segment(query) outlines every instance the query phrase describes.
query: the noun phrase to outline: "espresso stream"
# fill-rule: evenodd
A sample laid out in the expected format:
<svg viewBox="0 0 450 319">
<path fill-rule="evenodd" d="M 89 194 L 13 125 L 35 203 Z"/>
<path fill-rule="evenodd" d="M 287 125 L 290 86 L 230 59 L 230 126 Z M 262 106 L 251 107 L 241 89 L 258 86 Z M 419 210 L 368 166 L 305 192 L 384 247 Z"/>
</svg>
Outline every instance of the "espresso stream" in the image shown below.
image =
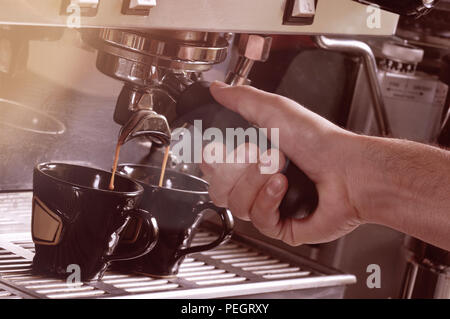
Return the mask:
<svg viewBox="0 0 450 319">
<path fill-rule="evenodd" d="M 169 155 L 170 147 L 171 146 L 167 146 L 165 150 L 165 153 L 162 165 L 161 173 L 159 181 L 159 187 L 163 187 L 163 184 L 165 172 Z"/>
<path fill-rule="evenodd" d="M 116 147 L 115 156 L 112 169 L 112 175 L 110 180 L 109 189 L 110 190 L 114 190 L 114 179 L 117 169 L 120 151 L 122 145 L 123 144 L 119 142 Z M 164 183 L 164 177 L 168 159 L 169 156 L 170 146 L 166 146 L 164 158 L 162 163 L 162 167 L 159 182 L 159 187 L 162 187 Z"/>
<path fill-rule="evenodd" d="M 122 144 L 120 143 L 118 143 L 116 147 L 115 154 L 115 156 L 112 169 L 112 175 L 110 180 L 109 189 L 110 190 L 114 190 L 114 179 L 117 169 L 118 162 L 119 158 L 120 151 Z"/>
</svg>

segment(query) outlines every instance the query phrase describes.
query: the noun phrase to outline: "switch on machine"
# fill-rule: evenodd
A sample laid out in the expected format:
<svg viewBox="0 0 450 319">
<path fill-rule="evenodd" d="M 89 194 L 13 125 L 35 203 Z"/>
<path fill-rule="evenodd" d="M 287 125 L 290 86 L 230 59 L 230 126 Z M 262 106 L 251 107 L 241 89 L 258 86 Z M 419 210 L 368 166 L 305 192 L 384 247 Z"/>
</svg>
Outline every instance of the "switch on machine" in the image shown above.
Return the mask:
<svg viewBox="0 0 450 319">
<path fill-rule="evenodd" d="M 317 4 L 317 0 L 287 0 L 286 5 L 285 11 L 283 19 L 283 24 L 300 25 L 309 25 L 313 23 Z"/>
<path fill-rule="evenodd" d="M 125 0 L 123 1 L 122 12 L 123 14 L 132 15 L 148 15 L 150 11 L 150 9 L 156 6 L 156 0 Z"/>
<path fill-rule="evenodd" d="M 295 0 L 293 9 L 292 13 L 292 17 L 313 17 L 315 13 L 315 4 L 314 0 Z"/>
<path fill-rule="evenodd" d="M 131 0 L 129 8 L 132 9 L 149 9 L 155 6 L 156 6 L 156 0 Z"/>
</svg>

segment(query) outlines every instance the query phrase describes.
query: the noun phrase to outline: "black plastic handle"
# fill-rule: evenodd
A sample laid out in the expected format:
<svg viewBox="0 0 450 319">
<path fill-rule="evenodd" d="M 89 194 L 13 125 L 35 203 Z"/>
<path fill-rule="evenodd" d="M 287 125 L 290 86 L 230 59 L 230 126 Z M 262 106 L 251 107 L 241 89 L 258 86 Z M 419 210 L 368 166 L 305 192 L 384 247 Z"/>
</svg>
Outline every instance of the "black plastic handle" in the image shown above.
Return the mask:
<svg viewBox="0 0 450 319">
<path fill-rule="evenodd" d="M 199 81 L 193 84 L 184 91 L 179 97 L 176 110 L 178 118 L 175 123 L 181 125 L 187 122 L 190 123 L 197 119 L 203 119 L 203 131 L 209 127 L 215 127 L 220 129 L 225 133 L 226 128 L 248 128 L 252 125 L 238 114 L 229 110 L 215 101 L 209 90 L 210 82 Z M 286 194 L 280 206 L 280 214 L 282 218 L 292 218 L 301 219 L 307 217 L 315 211 L 318 205 L 319 199 L 317 189 L 313 181 L 301 170 L 289 160 L 283 171 L 288 180 L 289 186 Z"/>
<path fill-rule="evenodd" d="M 108 262 L 127 260 L 134 259 L 142 256 L 146 254 L 152 250 L 156 244 L 159 236 L 159 229 L 155 218 L 148 212 L 142 209 L 132 209 L 126 213 L 133 219 L 139 219 L 143 221 L 143 225 L 147 228 L 149 236 L 149 240 L 145 242 L 145 245 L 119 255 L 113 254 L 108 256 L 104 256 L 105 261 Z"/>
<path fill-rule="evenodd" d="M 190 247 L 181 249 L 177 253 L 178 257 L 180 257 L 188 254 L 200 252 L 210 250 L 216 247 L 225 242 L 231 238 L 234 226 L 234 220 L 231 214 L 227 209 L 218 207 L 211 202 L 207 202 L 198 204 L 194 209 L 197 213 L 201 213 L 206 210 L 210 209 L 217 213 L 221 219 L 222 225 L 222 231 L 218 238 L 212 242 L 208 244 Z"/>
</svg>

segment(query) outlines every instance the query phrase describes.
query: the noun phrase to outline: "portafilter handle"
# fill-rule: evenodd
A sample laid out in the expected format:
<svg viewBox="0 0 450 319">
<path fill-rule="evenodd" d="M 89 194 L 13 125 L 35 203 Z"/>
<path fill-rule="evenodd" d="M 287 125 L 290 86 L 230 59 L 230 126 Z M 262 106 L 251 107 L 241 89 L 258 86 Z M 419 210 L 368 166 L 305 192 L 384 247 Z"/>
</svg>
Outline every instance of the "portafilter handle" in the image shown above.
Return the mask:
<svg viewBox="0 0 450 319">
<path fill-rule="evenodd" d="M 281 218 L 290 218 L 301 219 L 305 218 L 314 212 L 318 206 L 319 198 L 318 192 L 315 183 L 300 169 L 296 166 L 288 159 L 282 172 L 287 177 L 289 186 L 279 208 Z M 265 62 L 269 58 L 272 41 L 272 37 L 256 34 L 245 34 L 240 37 L 238 50 L 239 54 L 239 59 L 234 70 L 227 75 L 225 82 L 230 85 L 249 85 L 251 82 L 248 77 L 253 66 L 254 62 Z M 224 107 L 217 104 L 209 93 L 209 85 L 198 84 L 197 87 L 193 84 L 189 91 L 184 93 L 185 108 L 193 107 L 189 103 L 189 93 L 202 96 L 206 103 L 224 109 Z M 236 119 L 235 123 L 240 123 L 246 126 L 242 117 L 241 120 Z M 208 87 L 205 91 L 205 86 Z M 252 125 L 247 122 L 247 125 Z"/>
<path fill-rule="evenodd" d="M 227 129 L 240 127 L 246 129 L 253 126 L 237 113 L 231 111 L 220 104 L 213 98 L 210 92 L 208 82 L 199 81 L 193 84 L 189 87 L 180 95 L 177 105 L 177 113 L 179 116 L 180 122 L 193 124 L 194 120 L 199 119 L 203 121 L 202 129 L 205 130 L 209 127 L 215 127 L 221 129 L 224 135 Z M 279 207 L 281 218 L 289 218 L 302 219 L 307 217 L 315 211 L 318 205 L 319 199 L 319 195 L 315 183 L 299 168 L 291 161 L 287 159 L 287 163 L 282 172 L 287 178 L 289 186 L 287 191 Z M 259 138 L 267 138 L 264 136 L 259 136 Z"/>
</svg>

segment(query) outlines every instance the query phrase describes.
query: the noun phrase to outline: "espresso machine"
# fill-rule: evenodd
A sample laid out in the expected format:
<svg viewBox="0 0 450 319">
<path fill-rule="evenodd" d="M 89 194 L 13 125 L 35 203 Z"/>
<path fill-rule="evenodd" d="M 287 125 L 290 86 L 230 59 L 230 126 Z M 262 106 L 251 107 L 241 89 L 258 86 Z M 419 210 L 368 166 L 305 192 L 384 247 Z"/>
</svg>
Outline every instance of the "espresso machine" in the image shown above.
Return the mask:
<svg viewBox="0 0 450 319">
<path fill-rule="evenodd" d="M 357 282 L 355 275 L 337 270 L 344 245 L 338 242 L 328 245 L 314 245 L 293 248 L 264 238 L 247 223 L 238 223 L 233 241 L 216 251 L 186 259 L 180 278 L 158 282 L 143 276 L 108 273 L 102 282 L 85 284 L 70 290 L 60 282 L 34 277 L 27 272 L 34 251 L 23 222 L 29 218 L 28 205 L 31 174 L 25 168 L 45 158 L 79 162 L 109 169 L 111 149 L 118 139 L 125 149 L 124 161 L 145 163 L 161 161 L 163 147 L 171 144 L 178 128 L 191 126 L 194 119 L 202 119 L 207 127 L 249 127 L 249 123 L 214 102 L 208 91 L 209 81 L 220 80 L 232 85 L 252 85 L 262 78 L 252 78 L 271 56 L 272 37 L 306 35 L 317 50 L 346 55 L 356 69 L 353 89 L 356 93 L 356 83 L 364 82 L 368 92 L 364 101 L 369 101 L 374 130 L 371 134 L 390 136 L 392 131 L 378 75 L 378 56 L 371 43 L 396 39 L 400 18 L 419 19 L 435 7 L 448 6 L 447 1 L 419 0 L 390 1 L 314 0 L 181 1 L 173 0 L 3 0 L 0 4 L 0 104 L 3 109 L 0 121 L 7 131 L 0 145 L 4 154 L 1 172 L 5 179 L 0 188 L 4 210 L 0 216 L 0 252 L 7 262 L 0 264 L 0 297 L 70 298 L 81 297 L 120 298 L 169 298 L 189 295 L 193 298 L 214 297 L 339 298 L 344 296 L 345 288 Z M 285 168 L 295 199 L 284 201 L 286 215 L 301 217 L 314 212 L 317 196 L 314 184 L 297 167 Z M 171 156 L 169 168 L 195 175 L 201 174 L 196 166 L 184 163 Z M 207 221 L 208 226 L 193 242 L 200 244 L 214 236 L 214 221 Z M 17 131 L 24 142 L 24 149 L 9 145 L 8 138 Z M 28 106 L 42 93 L 44 85 L 48 92 L 40 108 Z M 439 267 L 443 281 L 448 280 L 448 264 Z M 75 156 L 72 150 L 84 147 L 90 150 Z M 29 144 L 33 155 L 20 155 Z M 20 212 L 13 219 L 9 212 L 18 207 Z M 399 269 L 395 274 L 400 277 L 403 270 Z M 271 73 L 262 75 L 270 79 Z"/>
</svg>

